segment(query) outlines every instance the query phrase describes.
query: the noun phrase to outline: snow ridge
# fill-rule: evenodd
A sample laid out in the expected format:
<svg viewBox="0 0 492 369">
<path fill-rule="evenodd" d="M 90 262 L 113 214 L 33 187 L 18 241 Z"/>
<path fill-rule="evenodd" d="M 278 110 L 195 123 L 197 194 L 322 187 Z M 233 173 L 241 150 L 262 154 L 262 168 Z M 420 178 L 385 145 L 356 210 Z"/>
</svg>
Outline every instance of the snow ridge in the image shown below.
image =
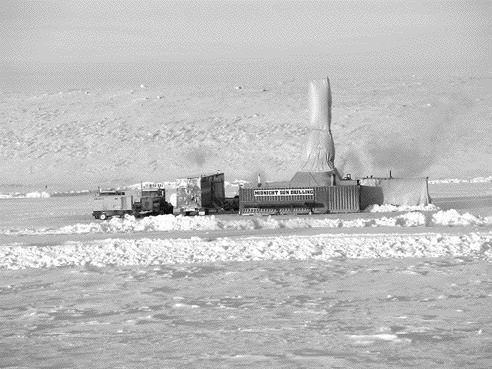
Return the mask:
<svg viewBox="0 0 492 369">
<path fill-rule="evenodd" d="M 388 204 L 379 205 L 375 204 L 371 205 L 364 209 L 364 212 L 376 213 L 385 212 L 393 212 L 416 211 L 437 211 L 441 209 L 433 204 L 413 206 L 409 205 L 400 205 L 400 206 Z"/>
<path fill-rule="evenodd" d="M 47 198 L 51 197 L 50 193 L 43 191 L 41 192 L 36 192 L 22 193 L 14 192 L 16 193 L 2 194 L 0 192 L 0 199 L 6 199 L 27 198 Z"/>
<path fill-rule="evenodd" d="M 97 267 L 110 266 L 148 265 L 194 263 L 272 260 L 305 260 L 309 259 L 324 260 L 335 258 L 394 258 L 417 257 L 470 257 L 488 260 L 492 259 L 492 232 L 487 233 L 474 233 L 463 235 L 450 235 L 434 233 L 407 235 L 335 235 L 266 237 L 255 237 L 238 239 L 222 238 L 211 240 L 194 237 L 190 239 L 141 239 L 137 240 L 111 239 L 92 241 L 88 243 L 71 241 L 59 246 L 9 246 L 0 248 L 0 269 L 47 268 L 92 265 Z"/>
<path fill-rule="evenodd" d="M 114 218 L 108 221 L 96 222 L 85 224 L 80 223 L 55 229 L 44 228 L 32 229 L 12 229 L 0 230 L 0 234 L 11 235 L 69 234 L 106 233 L 110 234 L 121 233 L 156 232 L 183 231 L 206 231 L 271 229 L 336 228 L 393 227 L 442 226 L 483 226 L 492 224 L 492 217 L 485 218 L 467 213 L 461 214 L 455 209 L 444 211 L 439 211 L 433 214 L 427 214 L 420 212 L 408 212 L 392 217 L 344 219 L 300 217 L 284 219 L 273 216 L 263 217 L 246 217 L 239 219 L 227 219 L 214 216 L 194 217 L 163 215 L 138 219 L 128 215 L 123 218 Z"/>
<path fill-rule="evenodd" d="M 437 179 L 429 180 L 429 184 L 439 184 L 460 183 L 488 183 L 492 182 L 492 176 L 487 176 L 489 177 L 485 177 L 463 178 L 451 178 Z"/>
</svg>

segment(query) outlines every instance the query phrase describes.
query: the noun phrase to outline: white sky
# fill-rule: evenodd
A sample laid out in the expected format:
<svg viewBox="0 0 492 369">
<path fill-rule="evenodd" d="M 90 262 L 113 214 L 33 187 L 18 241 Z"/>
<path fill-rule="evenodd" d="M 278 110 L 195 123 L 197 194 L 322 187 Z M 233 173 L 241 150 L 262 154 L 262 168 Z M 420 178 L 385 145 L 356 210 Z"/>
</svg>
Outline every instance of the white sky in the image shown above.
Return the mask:
<svg viewBox="0 0 492 369">
<path fill-rule="evenodd" d="M 491 72 L 492 48 L 492 1 L 321 1 L 317 2 L 255 1 L 76 1 L 58 0 L 35 1 L 1 0 L 0 5 L 0 82 L 11 83 L 23 78 L 44 81 L 42 73 L 52 76 L 56 70 L 69 74 L 79 71 L 93 78 L 104 71 L 113 70 L 113 79 L 125 78 L 125 67 L 108 68 L 113 64 L 140 66 L 147 76 L 156 72 L 155 65 L 174 65 L 166 76 L 179 80 L 181 72 L 183 78 L 201 65 L 216 66 L 203 72 L 211 77 L 216 73 L 233 76 L 235 71 L 243 78 L 248 67 L 234 66 L 247 64 L 260 71 L 263 64 L 265 70 L 278 67 L 286 75 L 304 67 L 311 72 L 324 69 L 333 69 L 342 73 L 374 73 L 378 75 L 426 70 L 460 74 L 487 73 Z M 154 64 L 154 70 L 141 66 Z"/>
</svg>

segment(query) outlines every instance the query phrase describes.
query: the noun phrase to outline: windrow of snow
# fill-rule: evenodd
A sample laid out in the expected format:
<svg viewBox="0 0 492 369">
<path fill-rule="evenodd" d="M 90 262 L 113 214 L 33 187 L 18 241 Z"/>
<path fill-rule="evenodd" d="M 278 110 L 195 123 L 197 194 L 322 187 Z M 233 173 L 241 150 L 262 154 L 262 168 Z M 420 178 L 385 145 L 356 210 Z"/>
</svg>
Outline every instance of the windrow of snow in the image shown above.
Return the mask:
<svg viewBox="0 0 492 369">
<path fill-rule="evenodd" d="M 454 178 L 442 179 L 438 179 L 428 180 L 429 184 L 439 184 L 460 183 L 488 183 L 492 182 L 492 175 L 487 177 L 463 178 Z"/>
<path fill-rule="evenodd" d="M 461 214 L 454 209 L 445 211 L 440 211 L 433 214 L 427 214 L 420 212 L 410 212 L 391 217 L 346 219 L 334 218 L 298 217 L 294 218 L 258 217 L 231 218 L 211 216 L 195 217 L 164 215 L 139 219 L 128 215 L 123 218 L 114 218 L 108 221 L 74 224 L 55 229 L 46 228 L 30 229 L 12 229 L 0 230 L 0 234 L 13 235 L 58 234 L 117 233 L 158 232 L 175 231 L 208 231 L 231 230 L 279 229 L 328 228 L 353 228 L 376 227 L 409 227 L 426 226 L 430 227 L 435 225 L 446 226 L 477 226 L 492 225 L 492 217 L 484 218 L 467 213 Z"/>
<path fill-rule="evenodd" d="M 492 224 L 492 217 L 478 217 L 469 213 L 460 214 L 457 210 L 453 209 L 445 211 L 440 211 L 432 215 L 432 223 L 436 225 L 451 226 L 458 226 L 479 225 L 479 226 Z"/>
<path fill-rule="evenodd" d="M 408 211 L 406 212 L 415 211 L 438 211 L 441 209 L 433 204 L 413 206 L 409 205 L 402 205 L 398 206 L 389 204 L 377 205 L 379 204 L 371 205 L 364 209 L 364 212 L 376 213 L 389 212 L 403 212 Z"/>
<path fill-rule="evenodd" d="M 7 199 L 28 198 L 48 198 L 51 196 L 50 193 L 44 191 L 42 192 L 37 192 L 21 193 L 15 192 L 16 193 L 1 194 L 0 192 L 0 199 Z"/>
<path fill-rule="evenodd" d="M 91 265 L 99 267 L 112 266 L 148 265 L 271 260 L 328 260 L 334 258 L 393 258 L 416 257 L 470 257 L 488 260 L 492 260 L 492 232 L 487 233 L 474 233 L 463 235 L 453 235 L 426 233 L 410 235 L 330 235 L 236 238 L 238 239 L 222 238 L 211 240 L 194 237 L 190 239 L 140 239 L 136 240 L 118 239 L 110 239 L 87 242 L 69 242 L 56 246 L 6 246 L 0 248 L 0 269 L 49 268 L 58 267 Z"/>
</svg>

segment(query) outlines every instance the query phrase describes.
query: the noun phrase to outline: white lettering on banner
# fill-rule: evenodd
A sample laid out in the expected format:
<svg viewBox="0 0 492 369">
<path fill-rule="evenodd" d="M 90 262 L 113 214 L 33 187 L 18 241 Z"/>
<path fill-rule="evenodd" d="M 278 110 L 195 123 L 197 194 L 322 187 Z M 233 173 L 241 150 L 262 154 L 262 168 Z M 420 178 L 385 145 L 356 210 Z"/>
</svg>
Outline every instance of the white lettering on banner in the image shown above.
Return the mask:
<svg viewBox="0 0 492 369">
<path fill-rule="evenodd" d="M 314 197 L 314 189 L 290 189 L 287 188 L 283 189 L 273 189 L 269 190 L 267 189 L 258 190 L 254 190 L 254 197 L 262 197 L 269 196 L 273 197 L 288 196 L 299 196 Z"/>
</svg>

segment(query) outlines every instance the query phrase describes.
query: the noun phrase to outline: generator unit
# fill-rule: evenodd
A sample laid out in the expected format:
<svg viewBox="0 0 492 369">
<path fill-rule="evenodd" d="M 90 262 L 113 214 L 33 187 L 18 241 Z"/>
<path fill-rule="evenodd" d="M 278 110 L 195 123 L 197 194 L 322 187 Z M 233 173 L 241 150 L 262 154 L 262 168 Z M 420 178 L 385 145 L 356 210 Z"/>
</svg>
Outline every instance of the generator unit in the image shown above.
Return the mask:
<svg viewBox="0 0 492 369">
<path fill-rule="evenodd" d="M 176 180 L 176 207 L 175 212 L 185 215 L 204 215 L 215 212 L 219 212 L 223 209 L 225 200 L 224 173 L 215 173 L 215 174 L 191 176 L 182 178 Z"/>
<path fill-rule="evenodd" d="M 127 195 L 125 191 L 121 191 L 113 189 L 99 189 L 98 193 L 96 194 L 94 198 L 92 215 L 97 219 L 105 220 L 105 219 L 113 217 L 122 217 L 127 214 L 133 214 L 134 195 Z"/>
</svg>

